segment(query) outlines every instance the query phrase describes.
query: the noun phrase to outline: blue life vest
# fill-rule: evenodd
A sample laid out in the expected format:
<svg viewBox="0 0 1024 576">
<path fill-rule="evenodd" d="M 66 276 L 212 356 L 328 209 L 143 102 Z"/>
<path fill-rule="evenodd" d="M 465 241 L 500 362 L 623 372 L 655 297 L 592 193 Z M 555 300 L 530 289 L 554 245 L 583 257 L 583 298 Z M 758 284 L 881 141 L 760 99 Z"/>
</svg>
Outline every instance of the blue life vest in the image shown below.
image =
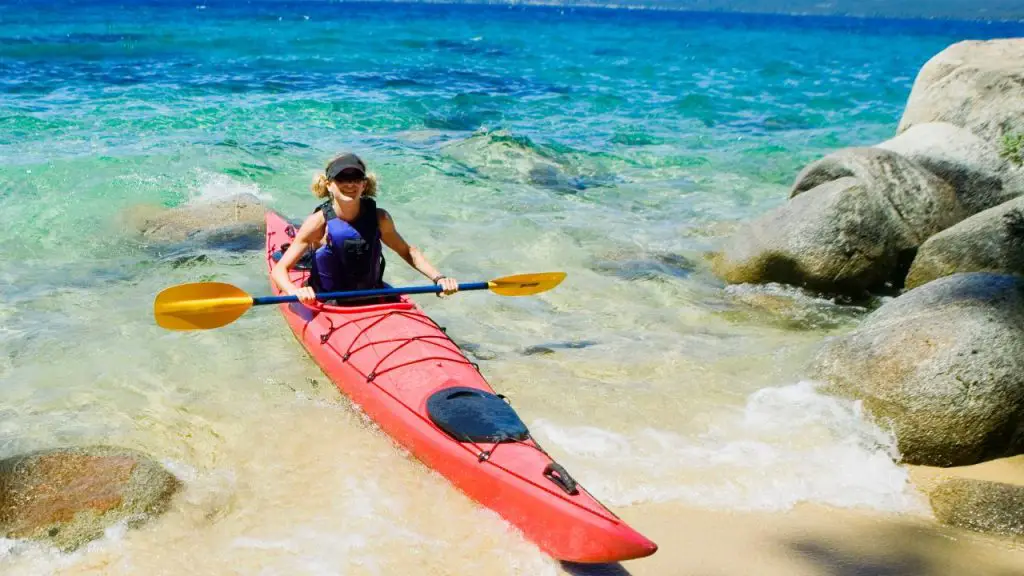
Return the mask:
<svg viewBox="0 0 1024 576">
<path fill-rule="evenodd" d="M 337 216 L 330 201 L 319 206 L 315 211 L 323 211 L 326 224 L 326 242 L 314 252 L 311 282 L 318 292 L 344 291 L 373 289 L 382 287 L 384 264 L 376 204 L 372 198 L 364 197 L 360 199 L 359 214 L 354 222 L 348 222 Z"/>
</svg>

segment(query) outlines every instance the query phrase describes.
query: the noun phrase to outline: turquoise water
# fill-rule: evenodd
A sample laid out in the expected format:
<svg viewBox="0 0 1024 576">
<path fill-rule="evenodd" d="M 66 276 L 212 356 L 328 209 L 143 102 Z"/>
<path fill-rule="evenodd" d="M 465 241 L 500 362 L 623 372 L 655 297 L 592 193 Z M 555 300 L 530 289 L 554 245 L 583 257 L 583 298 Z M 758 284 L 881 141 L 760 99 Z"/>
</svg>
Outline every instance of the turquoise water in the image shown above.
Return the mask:
<svg viewBox="0 0 1024 576">
<path fill-rule="evenodd" d="M 259 1 L 244 5 L 150 2 L 126 8 L 110 3 L 73 4 L 56 12 L 45 2 L 22 2 L 0 12 L 0 260 L 0 380 L 5 391 L 0 456 L 67 443 L 116 443 L 148 451 L 187 480 L 186 494 L 162 522 L 70 558 L 10 543 L 2 559 L 11 570 L 85 566 L 98 560 L 196 574 L 159 548 L 169 541 L 193 551 L 211 574 L 245 557 L 290 574 L 315 557 L 326 573 L 371 565 L 386 573 L 418 565 L 417 557 L 386 553 L 394 542 L 456 570 L 535 574 L 554 569 L 548 560 L 397 450 L 324 380 L 272 309 L 255 310 L 228 328 L 174 335 L 152 325 L 152 298 L 166 285 L 220 279 L 261 295 L 268 286 L 260 252 L 203 249 L 204 257 L 184 266 L 162 246 L 141 242 L 122 214 L 145 204 L 172 207 L 251 192 L 288 217 L 301 217 L 315 205 L 308 182 L 334 154 L 351 148 L 363 156 L 382 182 L 380 201 L 394 215 L 400 231 L 445 271 L 467 281 L 529 271 L 566 270 L 567 283 L 547 295 L 520 300 L 477 294 L 418 301 L 473 354 L 494 386 L 512 397 L 531 428 L 583 483 L 612 506 L 676 501 L 720 509 L 785 509 L 801 501 L 906 512 L 918 509 L 885 433 L 866 423 L 855 407 L 823 398 L 800 375 L 802 364 L 822 338 L 850 327 L 865 312 L 778 287 L 726 288 L 708 272 L 704 257 L 740 223 L 782 203 L 793 177 L 807 163 L 839 147 L 873 144 L 892 136 L 917 71 L 930 56 L 956 40 L 1022 35 L 1021 25 L 497 7 Z M 396 285 L 421 281 L 393 258 L 388 272 Z M 349 543 L 342 557 L 328 555 L 324 541 Z M 440 514 L 454 520 L 442 530 L 432 519 Z M 499 550 L 482 565 L 478 550 Z"/>
</svg>

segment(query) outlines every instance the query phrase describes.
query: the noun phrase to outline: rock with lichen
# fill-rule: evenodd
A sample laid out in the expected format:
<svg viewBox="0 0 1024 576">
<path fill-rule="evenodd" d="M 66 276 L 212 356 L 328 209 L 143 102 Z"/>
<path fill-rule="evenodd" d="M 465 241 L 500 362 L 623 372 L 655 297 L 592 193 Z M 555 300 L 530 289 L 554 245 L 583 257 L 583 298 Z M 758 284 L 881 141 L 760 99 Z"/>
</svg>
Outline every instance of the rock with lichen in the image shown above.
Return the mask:
<svg viewBox="0 0 1024 576">
<path fill-rule="evenodd" d="M 1005 136 L 1024 129 L 1024 38 L 1008 38 L 985 41 L 964 41 L 953 44 L 931 58 L 921 69 L 916 79 L 898 128 L 900 134 L 916 125 L 933 122 L 947 122 L 967 129 L 987 141 L 996 144 Z"/>
<path fill-rule="evenodd" d="M 45 541 L 65 551 L 71 551 L 88 542 L 102 536 L 107 528 L 119 523 L 136 526 L 165 511 L 171 498 L 182 486 L 175 477 L 145 455 L 132 450 L 101 446 L 60 449 L 36 452 L 0 460 L 0 534 L 7 538 Z"/>
<path fill-rule="evenodd" d="M 826 383 L 823 391 L 861 401 L 876 423 L 894 432 L 902 458 L 906 463 L 939 466 L 967 465 L 1005 456 L 1024 454 L 1024 436 L 1019 432 L 1024 413 L 1024 278 L 1008 275 L 970 273 L 947 276 L 909 291 L 872 312 L 853 332 L 828 340 L 811 362 L 811 377 Z"/>
<path fill-rule="evenodd" d="M 909 271 L 906 281 L 906 288 L 913 288 L 942 277 L 957 273 L 976 272 L 989 272 L 1024 276 L 1024 197 L 1020 197 L 977 214 L 942 232 L 931 237 L 921 246 Z"/>
<path fill-rule="evenodd" d="M 1024 536 L 1024 486 L 966 478 L 956 478 L 942 483 L 929 494 L 929 501 L 936 519 L 945 524 L 974 531 L 1006 535 Z"/>
</svg>

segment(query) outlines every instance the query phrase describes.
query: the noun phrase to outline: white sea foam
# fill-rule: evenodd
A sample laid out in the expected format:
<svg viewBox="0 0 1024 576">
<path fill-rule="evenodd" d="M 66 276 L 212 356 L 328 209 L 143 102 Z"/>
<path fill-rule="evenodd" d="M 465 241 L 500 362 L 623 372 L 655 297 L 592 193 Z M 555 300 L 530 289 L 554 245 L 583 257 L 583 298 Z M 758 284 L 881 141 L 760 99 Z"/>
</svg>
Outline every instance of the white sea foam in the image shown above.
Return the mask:
<svg viewBox="0 0 1024 576">
<path fill-rule="evenodd" d="M 122 573 L 131 573 L 127 558 L 120 555 L 124 545 L 124 539 L 128 532 L 128 518 L 106 528 L 102 537 L 88 543 L 72 552 L 66 553 L 46 543 L 27 540 L 0 538 L 0 572 L 6 575 L 31 576 L 60 573 L 67 571 L 74 572 L 88 559 L 97 560 L 100 564 L 107 563 L 115 564 Z"/>
<path fill-rule="evenodd" d="M 250 194 L 265 202 L 273 201 L 273 196 L 263 190 L 255 183 L 239 181 L 227 175 L 198 169 L 195 172 L 195 179 L 189 187 L 189 203 L 196 204 L 215 202 L 241 194 Z"/>
<path fill-rule="evenodd" d="M 564 427 L 542 419 L 531 427 L 541 440 L 555 444 L 566 456 L 563 461 L 594 494 L 616 506 L 647 502 L 679 501 L 705 507 L 744 510 L 785 510 L 800 502 L 812 502 L 842 507 L 865 507 L 889 511 L 919 511 L 923 504 L 908 482 L 908 473 L 894 462 L 897 455 L 894 436 L 865 420 L 859 403 L 832 398 L 816 391 L 814 383 L 802 382 L 792 385 L 762 389 L 750 395 L 741 411 L 727 414 L 699 435 L 689 436 L 648 428 L 624 434 L 591 427 Z"/>
</svg>

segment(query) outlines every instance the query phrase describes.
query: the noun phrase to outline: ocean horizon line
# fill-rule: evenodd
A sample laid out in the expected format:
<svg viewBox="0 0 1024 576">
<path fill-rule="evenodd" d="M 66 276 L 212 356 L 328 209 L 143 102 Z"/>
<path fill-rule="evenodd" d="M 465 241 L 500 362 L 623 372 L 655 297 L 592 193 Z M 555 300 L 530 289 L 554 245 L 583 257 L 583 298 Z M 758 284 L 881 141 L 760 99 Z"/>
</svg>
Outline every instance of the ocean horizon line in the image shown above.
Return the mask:
<svg viewBox="0 0 1024 576">
<path fill-rule="evenodd" d="M 794 2 L 768 0 L 764 2 L 752 2 L 755 6 L 749 8 L 735 5 L 743 3 L 726 0 L 704 0 L 694 3 L 678 3 L 671 0 L 646 0 L 605 2 L 585 0 L 250 0 L 249 4 L 263 3 L 270 4 L 338 4 L 361 5 L 385 4 L 436 5 L 506 7 L 525 7 L 665 12 L 703 14 L 727 14 L 805 18 L 843 18 L 861 20 L 913 21 L 937 21 L 1004 24 L 1024 23 L 1024 7 L 1003 9 L 998 8 L 990 12 L 986 9 L 976 10 L 979 14 L 972 14 L 940 10 L 933 13 L 909 11 L 892 12 L 887 10 L 857 11 L 846 9 L 829 10 L 826 6 L 834 6 L 835 2 L 805 2 L 806 8 L 792 9 Z M 866 3 L 850 2 L 851 7 L 863 8 Z M 197 7 L 208 7 L 200 1 L 195 3 Z"/>
</svg>

